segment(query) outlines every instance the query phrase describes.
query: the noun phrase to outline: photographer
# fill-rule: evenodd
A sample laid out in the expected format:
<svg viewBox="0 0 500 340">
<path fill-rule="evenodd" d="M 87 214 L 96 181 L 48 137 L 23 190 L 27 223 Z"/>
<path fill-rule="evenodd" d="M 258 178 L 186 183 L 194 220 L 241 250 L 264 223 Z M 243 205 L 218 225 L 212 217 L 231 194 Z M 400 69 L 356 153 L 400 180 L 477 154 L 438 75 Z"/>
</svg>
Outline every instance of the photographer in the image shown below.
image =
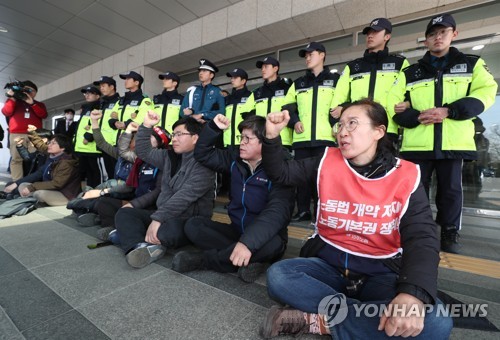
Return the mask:
<svg viewBox="0 0 500 340">
<path fill-rule="evenodd" d="M 32 82 L 28 80 L 27 81 L 12 83 L 6 85 L 6 95 L 8 98 L 1 112 L 7 117 L 9 128 L 9 135 L 11 159 L 10 167 L 12 180 L 16 181 L 23 177 L 23 160 L 17 151 L 15 139 L 21 136 L 27 142 L 27 133 L 28 125 L 33 125 L 38 128 L 42 128 L 42 119 L 46 118 L 48 114 L 44 104 L 34 100 L 37 93 L 37 86 Z"/>
</svg>

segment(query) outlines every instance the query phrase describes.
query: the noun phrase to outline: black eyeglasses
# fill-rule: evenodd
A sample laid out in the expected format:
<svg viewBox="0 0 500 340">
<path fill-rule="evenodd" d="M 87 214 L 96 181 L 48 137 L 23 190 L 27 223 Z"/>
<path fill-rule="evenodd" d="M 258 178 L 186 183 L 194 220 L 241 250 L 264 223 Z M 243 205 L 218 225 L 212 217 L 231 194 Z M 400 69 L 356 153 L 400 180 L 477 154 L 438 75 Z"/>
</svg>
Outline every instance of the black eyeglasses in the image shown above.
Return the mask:
<svg viewBox="0 0 500 340">
<path fill-rule="evenodd" d="M 192 133 L 184 132 L 175 132 L 171 134 L 171 137 L 173 137 L 171 138 L 178 137 L 185 135 L 192 135 L 190 136 L 194 135 Z"/>
</svg>

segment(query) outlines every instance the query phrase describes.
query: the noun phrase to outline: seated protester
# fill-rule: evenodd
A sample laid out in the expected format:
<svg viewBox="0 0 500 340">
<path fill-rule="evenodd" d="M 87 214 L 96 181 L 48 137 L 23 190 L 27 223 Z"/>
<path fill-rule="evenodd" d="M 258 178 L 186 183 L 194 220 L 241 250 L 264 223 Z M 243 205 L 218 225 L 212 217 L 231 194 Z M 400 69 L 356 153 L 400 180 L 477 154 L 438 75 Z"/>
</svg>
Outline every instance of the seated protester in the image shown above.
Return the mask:
<svg viewBox="0 0 500 340">
<path fill-rule="evenodd" d="M 211 269 L 221 272 L 238 272 L 238 276 L 245 282 L 253 282 L 264 269 L 264 263 L 278 260 L 284 253 L 288 239 L 287 228 L 293 207 L 293 188 L 273 184 L 268 178 L 261 164 L 261 155 L 262 141 L 265 131 L 265 118 L 258 116 L 252 116 L 238 124 L 240 148 L 221 150 L 213 147 L 223 131 L 231 127 L 230 119 L 219 113 L 203 130 L 194 152 L 196 160 L 214 171 L 227 173 L 231 175 L 230 194 L 231 199 L 228 205 L 228 213 L 231 220 L 231 224 L 212 221 L 210 217 L 199 216 L 190 218 L 183 229 L 191 242 L 203 250 L 203 252 L 188 252 L 182 251 L 176 254 L 173 260 L 172 269 L 181 272 L 202 269 Z"/>
<path fill-rule="evenodd" d="M 75 198 L 80 191 L 80 182 L 78 172 L 78 160 L 74 158 L 71 152 L 71 142 L 67 136 L 63 135 L 55 135 L 48 144 L 40 149 L 48 153 L 49 157 L 44 165 L 34 173 L 20 179 L 5 188 L 5 192 L 9 193 L 18 188 L 20 195 L 23 197 L 33 196 L 40 202 L 51 206 L 66 205 L 69 200 Z M 37 136 L 33 136 L 34 145 L 43 145 Z"/>
<path fill-rule="evenodd" d="M 109 180 L 101 184 L 95 189 L 91 189 L 84 193 L 83 198 L 86 202 L 78 202 L 69 206 L 79 215 L 77 219 L 82 225 L 91 226 L 98 224 L 98 218 L 99 216 L 96 204 L 101 197 L 108 196 L 119 201 L 133 199 L 151 191 L 155 188 L 155 184 L 158 173 L 158 169 L 138 158 L 135 152 L 135 143 L 134 134 L 138 129 L 138 123 L 132 122 L 128 125 L 124 133 L 120 135 L 117 148 L 108 143 L 101 134 L 98 122 L 101 117 L 101 113 L 97 111 L 91 113 L 92 129 L 97 146 L 102 150 L 114 158 L 118 160 L 115 167 L 115 172 L 114 179 Z M 162 148 L 168 146 L 169 140 L 167 132 L 159 127 L 155 127 L 151 136 L 151 144 L 153 148 Z M 109 219 L 114 219 L 114 212 L 106 221 L 105 227 L 111 227 L 115 223 L 109 223 Z M 114 206 L 120 207 L 122 204 L 118 205 L 118 202 L 114 202 Z M 110 214 L 111 210 L 105 209 Z"/>
<path fill-rule="evenodd" d="M 44 129 L 42 128 L 38 129 L 33 125 L 28 125 L 28 139 L 30 139 L 30 143 L 35 150 L 36 151 L 31 152 L 29 151 L 30 147 L 25 147 L 24 138 L 22 137 L 17 137 L 14 141 L 17 143 L 16 148 L 23 160 L 23 167 L 24 177 L 34 172 L 41 166 L 46 162 L 47 154 L 44 152 L 39 151 L 39 146 L 38 148 L 33 144 L 31 136 L 36 135 L 41 139 L 36 139 L 44 145 L 46 145 L 53 135 L 50 130 Z"/>
<path fill-rule="evenodd" d="M 143 124 L 139 129 L 136 139 L 136 152 L 141 159 L 159 168 L 163 172 L 160 195 L 157 200 L 157 210 L 152 213 L 148 210 L 132 208 L 120 209 L 115 218 L 115 224 L 121 243 L 121 247 L 126 253 L 126 259 L 129 265 L 136 268 L 141 268 L 158 259 L 162 256 L 167 248 L 176 248 L 190 243 L 183 232 L 184 225 L 188 218 L 195 216 L 203 216 L 208 217 L 212 216 L 215 177 L 215 173 L 194 160 L 193 151 L 202 127 L 201 123 L 190 117 L 180 119 L 173 125 L 172 142 L 172 150 L 152 149 L 150 141 L 152 127 L 158 123 L 161 117 L 153 111 L 148 111 Z"/>
<path fill-rule="evenodd" d="M 384 108 L 378 103 L 364 99 L 345 107 L 334 130 L 339 146 L 326 148 L 323 156 L 283 162 L 280 158 L 281 146 L 279 135 L 290 119 L 288 113 L 273 113 L 267 117 L 266 134 L 263 144 L 263 165 L 270 178 L 277 182 L 287 184 L 304 184 L 316 178 L 319 192 L 318 217 L 316 224 L 316 236 L 306 244 L 300 254 L 306 257 L 283 260 L 272 265 L 267 272 L 267 285 L 269 294 L 273 299 L 292 306 L 289 308 L 271 307 L 260 333 L 266 339 L 281 334 L 309 333 L 330 334 L 335 339 L 385 339 L 392 336 L 417 337 L 423 339 L 448 339 L 452 328 L 452 318 L 437 315 L 437 308 L 427 309 L 423 304 L 439 304 L 437 297 L 437 276 L 439 259 L 439 243 L 436 227 L 425 191 L 420 181 L 420 170 L 415 164 L 396 158 L 394 148 L 387 135 L 388 118 Z M 365 313 L 356 313 L 357 303 L 372 303 L 382 308 L 387 307 L 386 311 L 371 317 Z M 335 324 L 327 324 L 333 311 L 343 311 L 345 319 L 335 320 Z"/>
<path fill-rule="evenodd" d="M 156 200 L 157 200 L 161 190 L 162 175 L 161 171 L 157 171 L 155 182 L 147 181 L 147 183 L 143 183 L 145 179 L 150 179 L 144 175 L 139 175 L 139 183 L 136 189 L 136 195 L 132 200 L 128 201 L 111 197 L 105 195 L 96 200 L 94 208 L 97 213 L 100 224 L 102 227 L 97 232 L 97 237 L 104 241 L 108 240 L 109 235 L 112 231 L 116 230 L 114 220 L 119 209 L 124 208 L 131 208 L 144 209 L 149 210 L 152 214 L 156 209 Z"/>
</svg>

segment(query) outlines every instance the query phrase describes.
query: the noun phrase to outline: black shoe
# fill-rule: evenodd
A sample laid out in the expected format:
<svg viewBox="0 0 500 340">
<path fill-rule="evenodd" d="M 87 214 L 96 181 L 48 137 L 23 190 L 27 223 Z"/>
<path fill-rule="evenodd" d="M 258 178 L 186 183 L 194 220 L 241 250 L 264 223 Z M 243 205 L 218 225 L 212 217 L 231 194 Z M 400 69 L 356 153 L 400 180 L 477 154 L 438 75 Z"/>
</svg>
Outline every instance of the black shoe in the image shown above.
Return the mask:
<svg viewBox="0 0 500 340">
<path fill-rule="evenodd" d="M 196 270 L 200 269 L 204 269 L 204 256 L 202 252 L 197 252 L 179 251 L 174 257 L 172 261 L 172 270 L 182 273 Z"/>
<path fill-rule="evenodd" d="M 303 221 L 311 221 L 312 217 L 311 213 L 307 211 L 308 212 L 299 212 L 295 215 L 293 216 L 291 220 L 296 222 Z"/>
<path fill-rule="evenodd" d="M 256 262 L 254 263 L 250 263 L 246 266 L 240 267 L 237 272 L 239 278 L 243 281 L 247 283 L 252 283 L 258 278 L 260 274 L 264 272 L 265 268 L 265 264 Z"/>
<path fill-rule="evenodd" d="M 458 241 L 460 236 L 455 226 L 453 225 L 447 226 L 441 226 L 441 250 L 445 252 L 451 253 L 458 254 L 461 247 Z"/>
</svg>

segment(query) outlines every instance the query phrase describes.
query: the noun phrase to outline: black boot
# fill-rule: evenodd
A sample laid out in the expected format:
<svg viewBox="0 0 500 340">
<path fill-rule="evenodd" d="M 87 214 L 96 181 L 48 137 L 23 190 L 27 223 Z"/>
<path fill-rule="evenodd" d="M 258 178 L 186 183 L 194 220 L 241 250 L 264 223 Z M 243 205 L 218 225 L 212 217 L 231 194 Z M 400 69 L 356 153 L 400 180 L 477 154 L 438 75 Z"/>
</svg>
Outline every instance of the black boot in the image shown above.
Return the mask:
<svg viewBox="0 0 500 340">
<path fill-rule="evenodd" d="M 441 250 L 445 252 L 451 253 L 458 254 L 461 246 L 458 241 L 460 236 L 457 229 L 455 225 L 446 225 L 441 227 Z"/>
</svg>

